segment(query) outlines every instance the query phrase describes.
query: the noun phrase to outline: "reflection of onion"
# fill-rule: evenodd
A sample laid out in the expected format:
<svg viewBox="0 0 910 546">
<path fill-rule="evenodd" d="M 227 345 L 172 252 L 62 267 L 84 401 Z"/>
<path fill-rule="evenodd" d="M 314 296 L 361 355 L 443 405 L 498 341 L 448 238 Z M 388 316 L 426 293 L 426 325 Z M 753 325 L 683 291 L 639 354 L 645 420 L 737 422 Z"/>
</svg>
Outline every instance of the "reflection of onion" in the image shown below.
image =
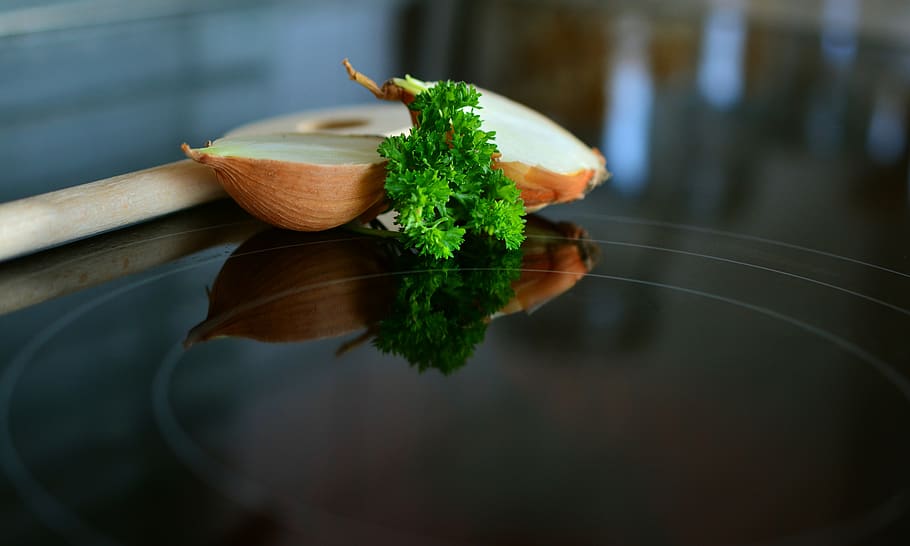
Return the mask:
<svg viewBox="0 0 910 546">
<path fill-rule="evenodd" d="M 563 222 L 556 224 L 534 215 L 527 218 L 526 240 L 522 247 L 523 256 L 521 277 L 511 285 L 516 295 L 501 311 L 502 315 L 524 310 L 530 312 L 568 290 L 590 271 L 598 257 L 598 247 L 583 239 L 588 236 L 585 230 L 572 224 Z"/>
<path fill-rule="evenodd" d="M 353 236 L 344 232 L 329 232 L 306 234 L 277 230 L 271 230 L 253 237 L 237 249 L 218 274 L 209 296 L 208 318 L 191 330 L 185 342 L 187 346 L 221 336 L 236 336 L 271 342 L 303 341 L 344 335 L 375 323 L 385 314 L 394 295 L 394 280 L 386 274 L 390 271 L 387 257 L 378 240 L 362 236 Z"/>
<path fill-rule="evenodd" d="M 388 315 L 400 276 L 390 275 L 395 269 L 394 258 L 385 240 L 339 231 L 304 233 L 272 229 L 256 235 L 237 248 L 218 274 L 210 293 L 207 319 L 189 331 L 185 346 L 223 336 L 242 337 L 268 342 L 290 342 L 336 337 L 373 326 Z M 499 314 L 530 311 L 571 288 L 592 267 L 596 249 L 580 239 L 586 235 L 583 229 L 568 223 L 556 224 L 532 215 L 527 218 L 527 238 L 522 247 L 522 273 L 512 284 L 515 295 Z"/>
</svg>

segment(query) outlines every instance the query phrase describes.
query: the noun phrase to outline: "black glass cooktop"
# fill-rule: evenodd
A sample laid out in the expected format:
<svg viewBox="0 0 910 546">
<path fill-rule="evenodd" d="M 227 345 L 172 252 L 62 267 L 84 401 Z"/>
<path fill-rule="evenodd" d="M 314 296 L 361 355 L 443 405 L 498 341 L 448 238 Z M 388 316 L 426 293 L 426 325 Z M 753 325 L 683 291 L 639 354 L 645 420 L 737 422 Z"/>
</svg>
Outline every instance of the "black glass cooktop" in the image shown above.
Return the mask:
<svg viewBox="0 0 910 546">
<path fill-rule="evenodd" d="M 909 50 L 886 39 L 756 21 L 727 8 L 681 22 L 659 23 L 645 17 L 602 15 L 600 31 L 565 14 L 547 23 L 539 5 L 527 16 L 582 53 L 593 37 L 560 35 L 563 23 L 602 37 L 596 53 L 518 76 L 463 57 L 457 67 L 488 86 L 540 107 L 604 151 L 615 177 L 581 202 L 547 208 L 529 219 L 528 240 L 517 256 L 485 256 L 447 271 L 412 262 L 385 241 L 346 231 L 300 234 L 271 229 L 224 201 L 0 265 L 0 525 L 4 544 L 495 544 L 804 545 L 903 544 L 910 534 L 910 181 L 907 146 L 910 99 Z M 419 320 L 450 332 L 443 345 L 412 339 L 406 350 L 388 350 L 388 337 Z M 511 71 L 547 55 L 514 29 Z M 408 298 L 430 291 L 436 298 L 431 310 L 408 316 Z M 485 289 L 498 283 L 510 291 L 474 316 Z M 573 73 L 579 86 L 573 99 L 536 95 L 544 78 L 549 92 L 570 89 Z"/>
</svg>

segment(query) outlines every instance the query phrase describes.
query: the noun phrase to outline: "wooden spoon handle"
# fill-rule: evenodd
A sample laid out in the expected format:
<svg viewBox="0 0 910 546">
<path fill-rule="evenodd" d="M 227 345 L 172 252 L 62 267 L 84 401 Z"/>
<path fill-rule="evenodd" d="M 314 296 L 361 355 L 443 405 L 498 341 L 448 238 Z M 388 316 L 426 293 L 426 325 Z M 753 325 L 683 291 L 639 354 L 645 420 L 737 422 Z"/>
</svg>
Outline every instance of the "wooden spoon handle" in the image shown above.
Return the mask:
<svg viewBox="0 0 910 546">
<path fill-rule="evenodd" d="M 168 263 L 183 257 L 202 252 L 199 256 L 224 257 L 223 245 L 235 246 L 269 226 L 252 218 L 229 200 L 225 199 L 134 226 L 112 231 L 39 253 L 0 263 L 0 315 Z"/>
<path fill-rule="evenodd" d="M 188 160 L 159 166 L 45 194 L 0 204 L 0 259 L 6 258 L 71 241 L 166 214 L 226 196 L 210 168 Z"/>
<path fill-rule="evenodd" d="M 0 260 L 42 249 L 146 220 L 227 196 L 209 168 L 188 160 L 151 168 L 16 201 L 0 204 Z M 410 123 L 407 110 L 400 105 L 370 104 L 297 113 L 264 120 L 237 128 L 230 135 L 265 134 L 279 132 L 303 132 L 320 131 L 353 134 L 397 134 L 407 129 Z"/>
</svg>

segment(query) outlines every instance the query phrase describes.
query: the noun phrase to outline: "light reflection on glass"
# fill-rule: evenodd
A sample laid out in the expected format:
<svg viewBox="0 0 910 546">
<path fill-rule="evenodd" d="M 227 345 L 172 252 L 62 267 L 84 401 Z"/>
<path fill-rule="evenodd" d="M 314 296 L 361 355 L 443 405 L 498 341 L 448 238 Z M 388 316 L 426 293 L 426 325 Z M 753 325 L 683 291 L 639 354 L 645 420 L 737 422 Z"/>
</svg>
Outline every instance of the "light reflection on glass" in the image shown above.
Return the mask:
<svg viewBox="0 0 910 546">
<path fill-rule="evenodd" d="M 848 117 L 849 101 L 849 79 L 845 71 L 834 69 L 827 69 L 813 86 L 806 111 L 805 127 L 808 146 L 813 153 L 828 156 L 839 153 L 842 149 L 847 136 L 846 118 Z"/>
<path fill-rule="evenodd" d="M 654 86 L 647 57 L 649 37 L 649 27 L 647 21 L 638 16 L 628 16 L 619 23 L 618 44 L 613 60 L 613 67 L 609 86 L 609 106 L 604 126 L 603 140 L 605 144 L 606 157 L 610 158 L 609 167 L 613 174 L 611 184 L 623 193 L 636 194 L 643 189 L 649 172 L 649 141 L 654 93 Z"/>
<path fill-rule="evenodd" d="M 901 159 L 905 150 L 907 129 L 906 123 L 907 113 L 907 106 L 900 95 L 889 88 L 878 91 L 871 115 L 867 135 L 867 150 L 872 159 L 881 164 L 893 164 Z"/>
<path fill-rule="evenodd" d="M 860 12 L 860 3 L 856 0 L 825 0 L 822 12 L 822 26 L 821 43 L 823 55 L 828 62 L 837 66 L 845 66 L 850 64 L 856 56 L 857 44 L 856 28 Z"/>
<path fill-rule="evenodd" d="M 806 130 L 808 145 L 814 153 L 822 155 L 829 155 L 837 152 L 841 147 L 843 139 L 843 124 L 840 118 L 842 113 L 837 98 L 823 94 L 816 96 L 807 109 Z"/>
<path fill-rule="evenodd" d="M 738 102 L 743 92 L 743 63 L 746 27 L 741 0 L 731 0 L 719 3 L 711 12 L 703 29 L 702 47 L 698 71 L 698 85 L 701 95 L 713 106 L 720 109 L 730 108 Z"/>
</svg>

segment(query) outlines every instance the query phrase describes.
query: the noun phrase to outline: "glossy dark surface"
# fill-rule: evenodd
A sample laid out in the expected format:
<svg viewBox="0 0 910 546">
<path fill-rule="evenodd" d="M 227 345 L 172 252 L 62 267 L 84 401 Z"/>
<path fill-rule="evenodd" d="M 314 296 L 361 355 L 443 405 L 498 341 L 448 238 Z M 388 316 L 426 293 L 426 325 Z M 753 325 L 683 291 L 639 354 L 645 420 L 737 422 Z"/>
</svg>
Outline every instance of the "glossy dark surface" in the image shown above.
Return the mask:
<svg viewBox="0 0 910 546">
<path fill-rule="evenodd" d="M 542 210 L 542 217 L 583 227 L 598 256 L 589 274 L 538 309 L 494 318 L 473 358 L 448 377 L 433 370 L 419 373 L 400 358 L 382 355 L 366 342 L 335 353 L 362 332 L 354 326 L 337 337 L 272 344 L 241 338 L 221 338 L 183 348 L 188 331 L 207 317 L 207 293 L 233 250 L 263 228 L 229 206 L 191 212 L 108 240 L 114 264 L 125 246 L 173 241 L 187 257 L 0 316 L 0 524 L 5 544 L 641 544 L 651 545 L 810 544 L 905 544 L 910 532 L 910 208 L 907 125 L 910 120 L 910 51 L 899 37 L 748 17 L 734 9 L 662 16 L 496 3 L 490 9 L 500 16 L 521 10 L 521 23 L 496 31 L 473 27 L 471 45 L 449 58 L 454 74 L 537 106 L 604 151 L 615 177 L 581 202 Z M 70 267 L 99 249 L 78 245 L 51 265 L 0 264 L 0 278 L 23 292 L 22 272 Z M 371 251 L 359 249 L 362 260 L 319 254 L 313 264 L 342 263 L 333 274 L 342 287 L 362 277 Z M 341 305 L 323 313 L 326 323 L 349 317 Z M 289 245 L 259 248 L 264 265 Z M 496 35 L 495 54 L 475 55 L 477 47 Z M 301 287 L 317 278 L 314 268 L 301 267 Z M 368 324 L 368 310 L 347 325 Z"/>
</svg>

